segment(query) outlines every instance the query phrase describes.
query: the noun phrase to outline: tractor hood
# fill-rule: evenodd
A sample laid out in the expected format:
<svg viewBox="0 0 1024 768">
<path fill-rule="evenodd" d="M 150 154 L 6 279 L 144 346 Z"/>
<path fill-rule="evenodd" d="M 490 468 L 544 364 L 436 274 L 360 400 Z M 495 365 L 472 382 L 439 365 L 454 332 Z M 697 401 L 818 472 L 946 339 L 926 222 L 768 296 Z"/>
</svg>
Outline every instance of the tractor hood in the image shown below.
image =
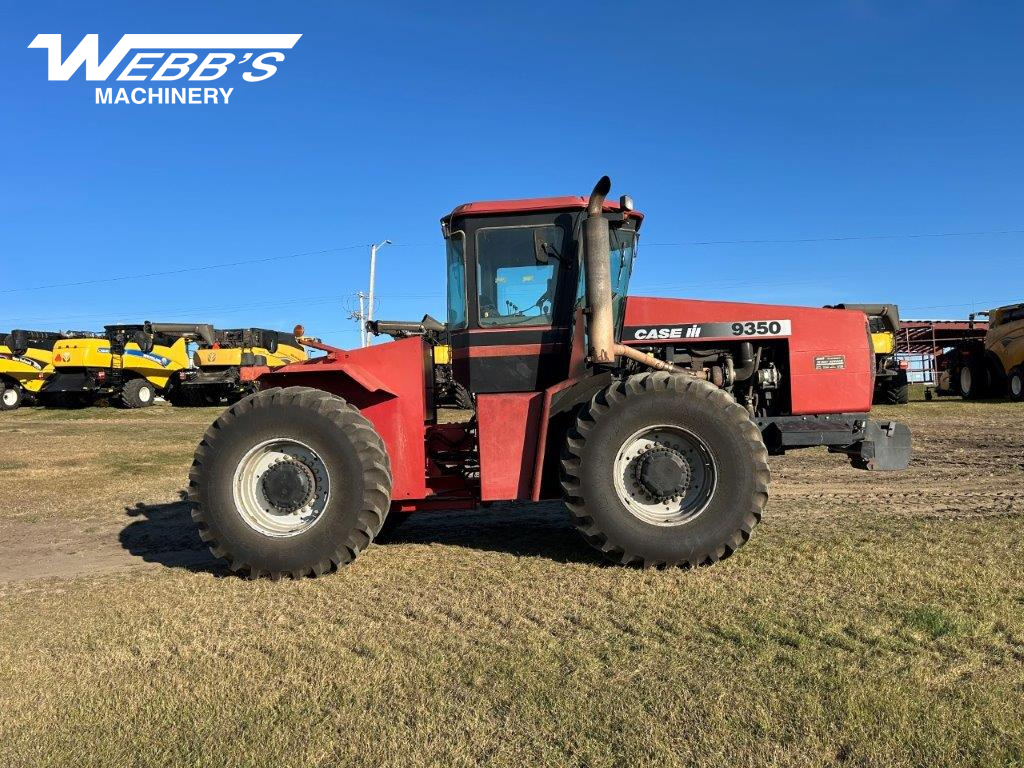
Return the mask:
<svg viewBox="0 0 1024 768">
<path fill-rule="evenodd" d="M 627 347 L 648 347 L 654 345 L 686 346 L 688 342 L 751 342 L 756 346 L 761 343 L 783 346 L 781 358 L 786 361 L 792 398 L 792 410 L 795 415 L 814 413 L 863 413 L 870 410 L 874 383 L 874 354 L 868 330 L 868 317 L 859 311 L 766 304 L 631 297 L 627 299 L 620 342 Z"/>
<path fill-rule="evenodd" d="M 626 301 L 621 338 L 622 344 L 643 345 L 669 342 L 684 339 L 721 340 L 787 339 L 797 338 L 814 346 L 834 346 L 836 338 L 844 338 L 867 351 L 866 318 L 863 312 L 781 305 L 666 298 L 629 297 Z"/>
</svg>

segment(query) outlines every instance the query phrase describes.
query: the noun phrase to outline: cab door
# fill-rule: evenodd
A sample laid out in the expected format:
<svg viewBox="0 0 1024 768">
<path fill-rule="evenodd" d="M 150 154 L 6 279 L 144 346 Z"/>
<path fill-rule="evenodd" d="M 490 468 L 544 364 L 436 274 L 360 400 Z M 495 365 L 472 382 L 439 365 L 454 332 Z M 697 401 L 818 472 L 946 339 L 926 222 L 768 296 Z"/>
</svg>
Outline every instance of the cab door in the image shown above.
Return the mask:
<svg viewBox="0 0 1024 768">
<path fill-rule="evenodd" d="M 566 214 L 468 219 L 463 230 L 449 236 L 449 321 L 454 377 L 475 394 L 503 392 L 530 392 L 543 390 L 567 377 L 571 335 L 571 313 L 577 278 L 577 261 L 572 216 Z M 460 288 L 466 295 L 463 303 Z"/>
</svg>

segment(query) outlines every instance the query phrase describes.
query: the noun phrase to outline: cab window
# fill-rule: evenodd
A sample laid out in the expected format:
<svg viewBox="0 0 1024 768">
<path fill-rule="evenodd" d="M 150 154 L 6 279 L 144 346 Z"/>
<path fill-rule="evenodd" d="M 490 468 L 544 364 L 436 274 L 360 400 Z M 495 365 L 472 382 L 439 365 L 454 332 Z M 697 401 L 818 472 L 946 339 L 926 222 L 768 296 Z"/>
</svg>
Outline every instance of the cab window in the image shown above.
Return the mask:
<svg viewBox="0 0 1024 768">
<path fill-rule="evenodd" d="M 524 325 L 551 325 L 561 275 L 568 270 L 563 269 L 565 233 L 561 226 L 547 225 L 481 229 L 476 233 L 478 302 L 478 319 L 481 327 Z"/>
<path fill-rule="evenodd" d="M 460 231 L 452 234 L 447 241 L 448 304 L 447 321 L 449 329 L 460 329 L 466 327 L 467 313 L 467 306 L 465 276 L 464 245 L 464 233 Z"/>
</svg>

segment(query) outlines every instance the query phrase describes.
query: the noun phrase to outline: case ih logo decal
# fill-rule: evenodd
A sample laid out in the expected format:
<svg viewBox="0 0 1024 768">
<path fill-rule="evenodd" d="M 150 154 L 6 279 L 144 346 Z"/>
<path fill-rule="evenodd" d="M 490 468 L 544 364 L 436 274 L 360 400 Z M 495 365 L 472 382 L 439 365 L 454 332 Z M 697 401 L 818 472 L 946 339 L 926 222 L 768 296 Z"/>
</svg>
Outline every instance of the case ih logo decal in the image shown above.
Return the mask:
<svg viewBox="0 0 1024 768">
<path fill-rule="evenodd" d="M 105 81 L 118 69 L 131 51 L 140 49 L 117 74 L 116 81 L 146 81 L 164 83 L 188 79 L 189 87 L 111 87 L 95 89 L 95 104 L 228 104 L 235 88 L 193 87 L 194 83 L 208 83 L 219 79 L 233 67 L 241 71 L 243 81 L 251 83 L 266 80 L 276 73 L 278 63 L 286 59 L 283 50 L 291 49 L 302 35 L 296 34 L 125 34 L 104 59 L 100 61 L 98 35 L 89 33 L 63 61 L 61 36 L 57 34 L 38 34 L 27 47 L 47 49 L 48 81 L 67 81 L 85 63 L 85 80 Z M 202 58 L 198 51 L 208 51 Z"/>
<path fill-rule="evenodd" d="M 634 326 L 623 328 L 623 338 L 628 341 L 656 340 L 705 339 L 714 339 L 748 337 L 785 337 L 791 335 L 791 320 L 765 320 L 707 323 L 659 326 Z"/>
</svg>

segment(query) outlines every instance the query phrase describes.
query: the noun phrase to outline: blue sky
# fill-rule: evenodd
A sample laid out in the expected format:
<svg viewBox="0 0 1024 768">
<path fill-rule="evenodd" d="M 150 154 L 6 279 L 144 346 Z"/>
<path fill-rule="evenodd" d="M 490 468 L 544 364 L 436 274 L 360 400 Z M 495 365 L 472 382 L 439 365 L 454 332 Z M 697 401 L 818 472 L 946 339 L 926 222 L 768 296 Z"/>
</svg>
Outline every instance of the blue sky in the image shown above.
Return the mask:
<svg viewBox="0 0 1024 768">
<path fill-rule="evenodd" d="M 917 2 L 367 4 L 318 2 L 30 3 L 4 1 L 0 40 L 0 327 L 97 328 L 107 322 L 153 320 L 290 327 L 298 321 L 323 338 L 352 345 L 356 326 L 346 317 L 355 291 L 366 287 L 367 243 L 390 237 L 397 245 L 380 253 L 378 317 L 444 316 L 443 251 L 437 219 L 459 202 L 482 199 L 585 193 L 604 172 L 647 213 L 633 293 L 820 305 L 840 301 L 898 301 L 905 316 L 959 317 L 973 309 L 1024 298 L 1024 145 L 1024 7 L 1017 3 Z M 269 80 L 247 84 L 233 71 L 212 85 L 235 88 L 229 105 L 97 105 L 83 69 L 65 83 L 46 80 L 46 52 L 26 47 L 40 33 L 61 34 L 65 57 L 88 33 L 97 33 L 102 57 L 126 33 L 300 33 L 302 37 Z M 263 263 L 61 288 L 24 289 L 259 259 Z M 847 239 L 828 238 L 978 232 L 1005 234 Z"/>
</svg>

